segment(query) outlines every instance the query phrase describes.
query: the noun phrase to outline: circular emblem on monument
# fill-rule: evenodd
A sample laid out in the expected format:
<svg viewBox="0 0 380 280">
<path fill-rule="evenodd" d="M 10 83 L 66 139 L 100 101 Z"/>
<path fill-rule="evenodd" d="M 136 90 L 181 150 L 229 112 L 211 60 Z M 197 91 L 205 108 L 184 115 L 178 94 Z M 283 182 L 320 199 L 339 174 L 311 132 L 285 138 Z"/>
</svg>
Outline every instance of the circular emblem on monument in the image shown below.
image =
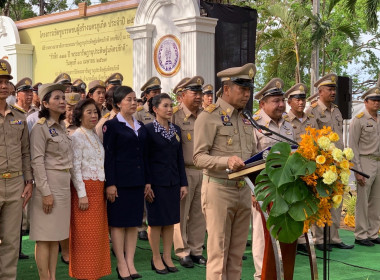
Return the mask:
<svg viewBox="0 0 380 280">
<path fill-rule="evenodd" d="M 179 71 L 181 62 L 180 46 L 180 42 L 176 36 L 172 35 L 167 35 L 159 39 L 159 40 L 156 44 L 154 51 L 154 62 L 156 69 L 162 76 L 169 77 L 175 75 Z"/>
</svg>

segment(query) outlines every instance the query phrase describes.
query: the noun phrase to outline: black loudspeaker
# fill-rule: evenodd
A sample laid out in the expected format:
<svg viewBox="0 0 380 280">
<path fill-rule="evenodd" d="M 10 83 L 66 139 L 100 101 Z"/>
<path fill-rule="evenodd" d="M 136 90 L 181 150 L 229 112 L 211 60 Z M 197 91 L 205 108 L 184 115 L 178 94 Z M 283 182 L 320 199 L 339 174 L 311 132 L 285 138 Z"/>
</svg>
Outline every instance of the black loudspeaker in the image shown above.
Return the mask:
<svg viewBox="0 0 380 280">
<path fill-rule="evenodd" d="M 337 87 L 336 97 L 334 102 L 338 107 L 342 115 L 343 119 L 351 119 L 352 117 L 352 79 L 348 77 L 342 76 L 338 76 Z"/>
</svg>

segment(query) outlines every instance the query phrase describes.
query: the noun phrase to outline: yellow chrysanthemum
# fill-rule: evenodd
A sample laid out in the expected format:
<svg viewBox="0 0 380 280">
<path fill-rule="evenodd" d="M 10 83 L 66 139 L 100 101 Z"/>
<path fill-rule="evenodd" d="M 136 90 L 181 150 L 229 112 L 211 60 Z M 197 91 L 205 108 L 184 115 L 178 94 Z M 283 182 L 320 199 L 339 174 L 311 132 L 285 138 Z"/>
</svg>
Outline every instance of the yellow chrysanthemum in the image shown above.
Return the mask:
<svg viewBox="0 0 380 280">
<path fill-rule="evenodd" d="M 327 170 L 323 175 L 322 178 L 323 176 L 323 182 L 328 185 L 330 185 L 336 181 L 338 177 L 336 173 L 331 170 Z"/>
<path fill-rule="evenodd" d="M 331 153 L 333 157 L 334 160 L 338 162 L 342 161 L 343 157 L 343 153 L 340 149 L 336 148 L 334 149 L 333 149 Z"/>
<path fill-rule="evenodd" d="M 349 184 L 350 172 L 348 169 L 347 171 L 345 170 L 341 172 L 340 175 L 340 179 L 342 183 L 342 184 L 347 185 Z"/>
<path fill-rule="evenodd" d="M 333 143 L 331 143 L 329 148 L 328 151 L 330 152 L 336 148 L 335 144 Z"/>
<path fill-rule="evenodd" d="M 349 170 L 349 161 L 345 159 L 341 161 L 340 164 L 340 168 L 344 169 L 345 170 Z"/>
<path fill-rule="evenodd" d="M 330 141 L 335 142 L 336 142 L 340 139 L 338 134 L 334 132 L 332 133 L 330 133 L 329 136 L 328 135 Z"/>
<path fill-rule="evenodd" d="M 318 145 L 321 149 L 325 150 L 325 151 L 329 149 L 331 141 L 330 141 L 328 137 L 324 136 L 320 137 L 317 141 Z"/>
<path fill-rule="evenodd" d="M 332 172 L 337 173 L 337 169 L 335 165 L 331 165 L 330 167 L 329 165 L 329 168 Z"/>
<path fill-rule="evenodd" d="M 334 208 L 338 208 L 340 205 L 342 201 L 342 195 L 336 195 L 332 197 L 333 205 Z"/>
<path fill-rule="evenodd" d="M 345 148 L 343 151 L 344 154 L 347 160 L 349 160 L 349 161 L 353 159 L 354 155 L 353 150 L 350 148 Z"/>
<path fill-rule="evenodd" d="M 320 164 L 321 165 L 325 163 L 326 162 L 326 158 L 322 155 L 318 155 L 316 158 L 316 163 Z"/>
</svg>

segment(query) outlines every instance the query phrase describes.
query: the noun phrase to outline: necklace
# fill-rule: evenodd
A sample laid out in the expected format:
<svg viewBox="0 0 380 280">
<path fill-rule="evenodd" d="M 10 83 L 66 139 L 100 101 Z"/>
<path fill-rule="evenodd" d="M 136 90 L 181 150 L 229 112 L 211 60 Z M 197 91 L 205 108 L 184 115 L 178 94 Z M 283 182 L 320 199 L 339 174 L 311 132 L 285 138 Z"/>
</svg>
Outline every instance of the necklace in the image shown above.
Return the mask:
<svg viewBox="0 0 380 280">
<path fill-rule="evenodd" d="M 92 143 L 86 131 L 81 128 L 83 127 L 80 127 L 81 131 L 83 132 L 91 146 L 96 150 L 98 155 L 102 154 L 101 153 L 101 152 L 98 141 L 97 142 L 95 137 L 95 140 L 96 146 Z"/>
</svg>

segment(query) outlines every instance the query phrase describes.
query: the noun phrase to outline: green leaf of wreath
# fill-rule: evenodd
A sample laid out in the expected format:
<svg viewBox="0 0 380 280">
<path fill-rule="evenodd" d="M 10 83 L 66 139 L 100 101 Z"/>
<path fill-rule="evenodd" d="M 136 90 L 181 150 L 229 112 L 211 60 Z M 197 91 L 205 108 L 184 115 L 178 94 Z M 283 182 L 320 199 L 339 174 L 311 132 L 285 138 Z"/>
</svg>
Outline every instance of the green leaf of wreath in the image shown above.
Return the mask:
<svg viewBox="0 0 380 280">
<path fill-rule="evenodd" d="M 282 242 L 287 243 L 291 243 L 295 241 L 298 237 L 302 235 L 304 222 L 296 221 L 288 214 L 284 214 L 277 217 L 269 216 L 267 223 L 267 228 L 276 239 Z"/>
</svg>

